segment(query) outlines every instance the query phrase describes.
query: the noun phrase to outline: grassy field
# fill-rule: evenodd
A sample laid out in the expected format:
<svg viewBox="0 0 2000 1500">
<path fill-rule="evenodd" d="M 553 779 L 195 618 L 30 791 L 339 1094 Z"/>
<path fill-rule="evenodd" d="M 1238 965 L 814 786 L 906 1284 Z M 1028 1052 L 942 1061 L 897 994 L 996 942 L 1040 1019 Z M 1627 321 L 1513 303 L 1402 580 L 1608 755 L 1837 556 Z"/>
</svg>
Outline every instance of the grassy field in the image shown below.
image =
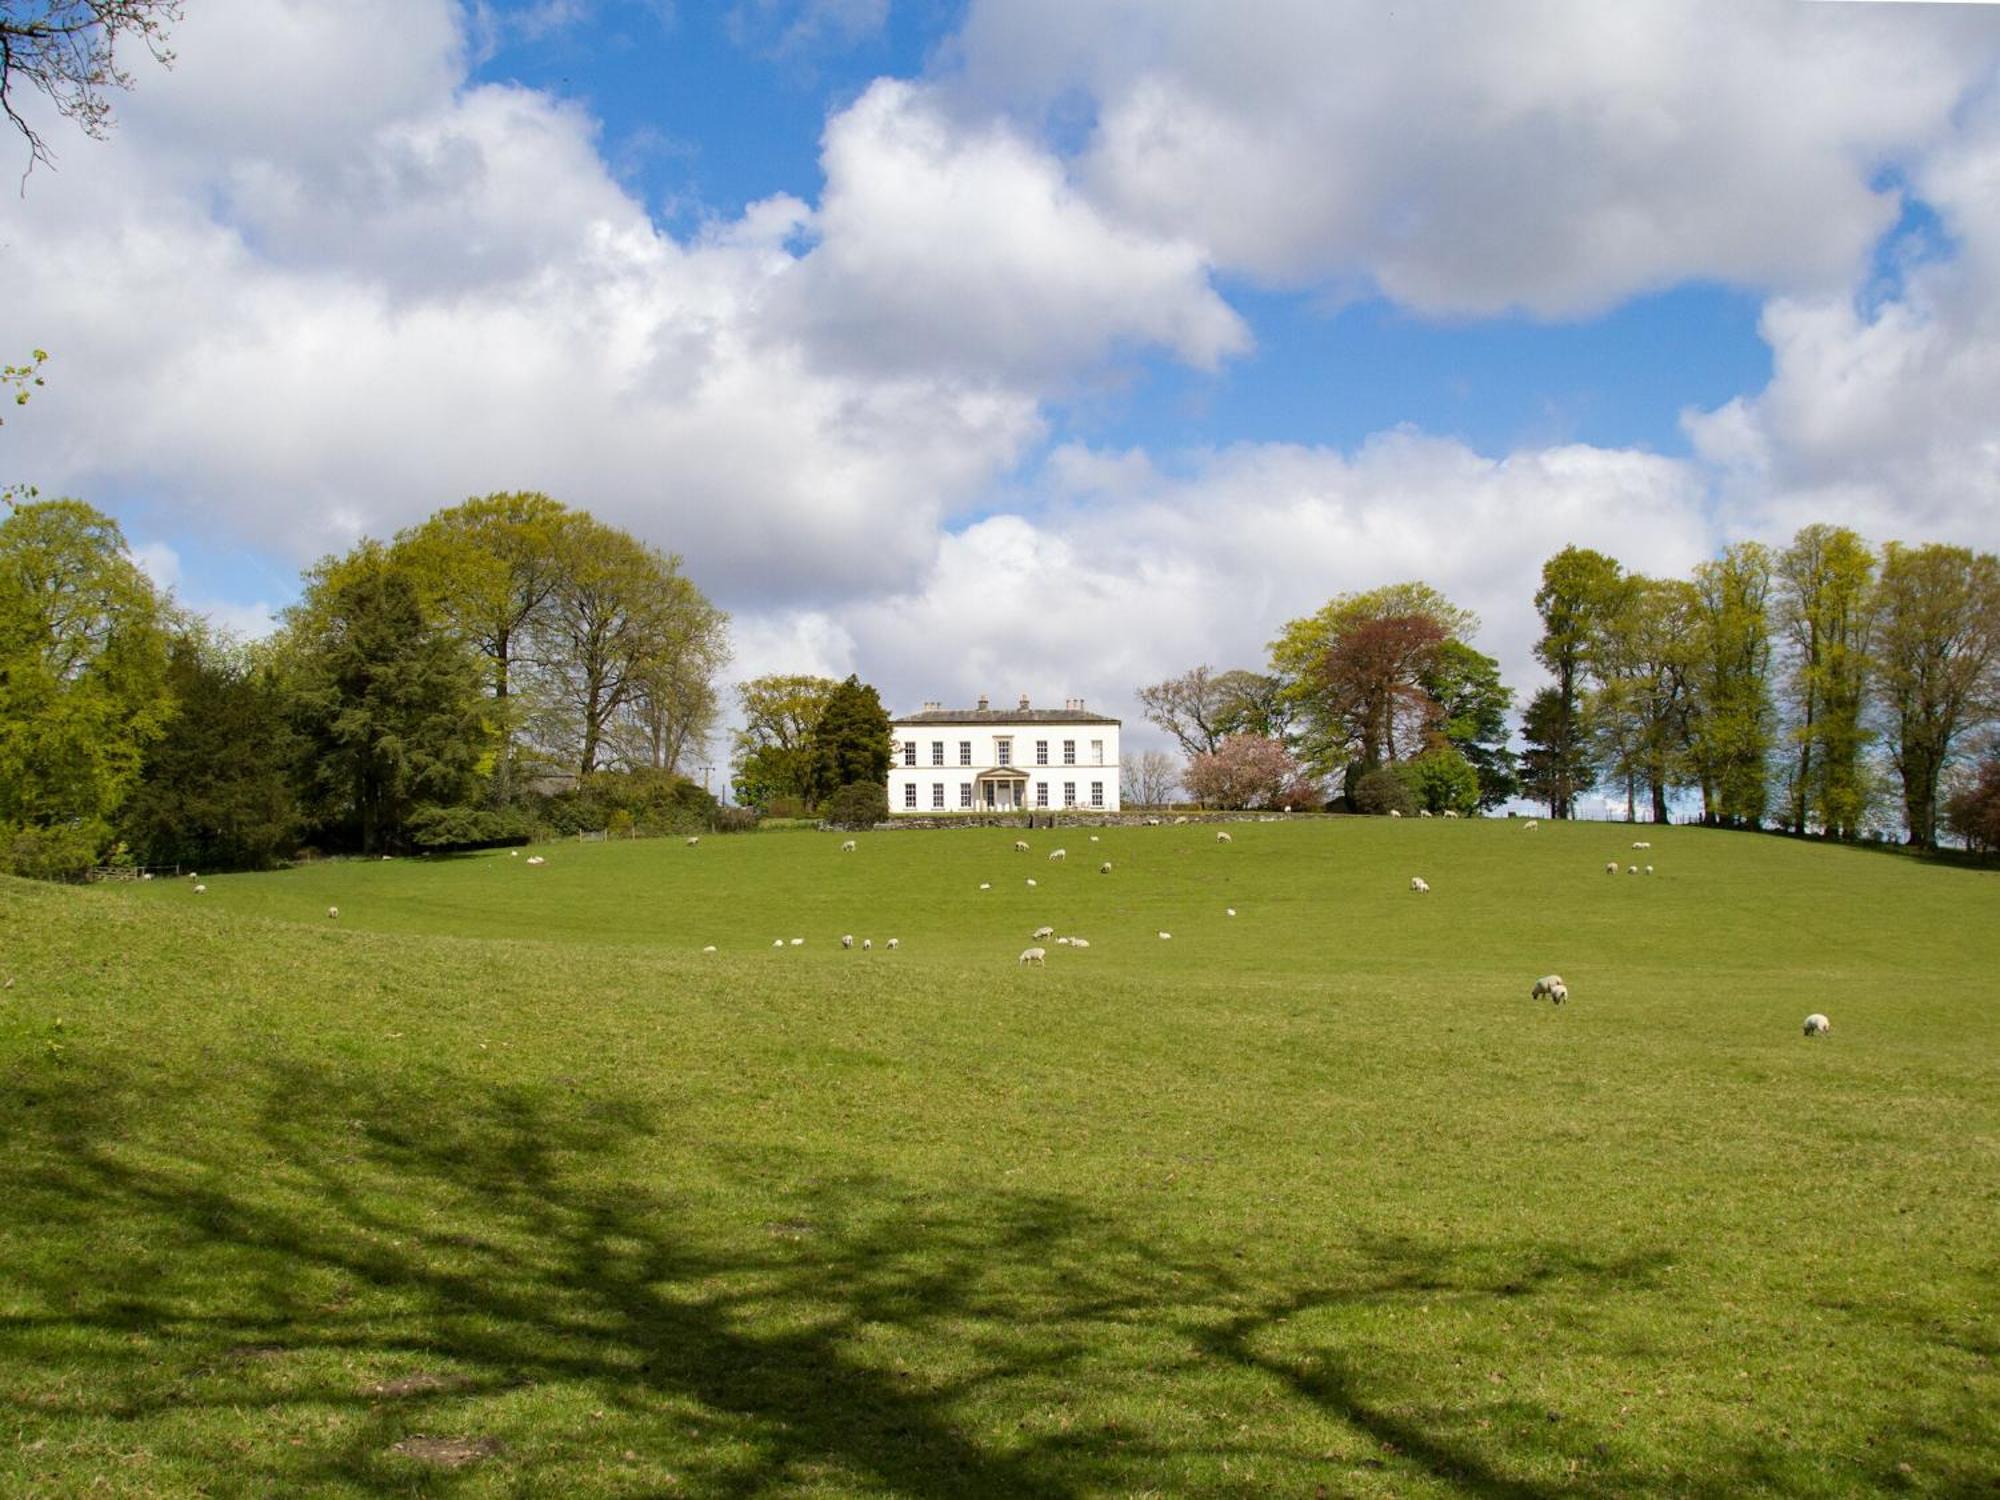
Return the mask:
<svg viewBox="0 0 2000 1500">
<path fill-rule="evenodd" d="M 1013 828 L 862 835 L 854 855 L 814 832 L 545 848 L 546 866 L 505 855 L 363 863 L 85 891 L 0 883 L 0 1493 L 160 1495 L 1795 1495 L 2000 1493 L 2000 875 L 1752 835 L 1613 826 L 1361 821 L 1232 827 L 1037 832 L 1023 857 Z M 1042 922 L 1091 940 L 1024 969 L 1014 959 Z M 1530 1003 L 1530 984 L 1551 969 L 1569 981 L 1568 1007 Z M 1799 1036 L 1809 1010 L 1833 1017 L 1828 1040 Z M 1656 866 L 1653 877 L 1603 874 L 1610 859 Z"/>
</svg>

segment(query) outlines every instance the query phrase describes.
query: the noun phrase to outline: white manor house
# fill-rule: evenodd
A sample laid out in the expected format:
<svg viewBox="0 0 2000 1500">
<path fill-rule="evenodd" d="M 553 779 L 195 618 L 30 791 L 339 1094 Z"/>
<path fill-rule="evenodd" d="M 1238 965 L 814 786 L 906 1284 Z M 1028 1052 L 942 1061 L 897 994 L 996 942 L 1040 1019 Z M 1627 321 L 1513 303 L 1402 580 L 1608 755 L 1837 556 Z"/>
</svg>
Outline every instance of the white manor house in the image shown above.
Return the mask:
<svg viewBox="0 0 2000 1500">
<path fill-rule="evenodd" d="M 983 696 L 974 710 L 949 710 L 928 702 L 922 711 L 892 720 L 893 757 L 887 785 L 891 815 L 984 811 L 1088 810 L 1114 812 L 1119 809 L 1119 720 L 1086 711 L 1082 699 L 1067 700 L 1062 709 L 1036 709 L 1025 694 L 1016 709 L 993 709 Z"/>
</svg>

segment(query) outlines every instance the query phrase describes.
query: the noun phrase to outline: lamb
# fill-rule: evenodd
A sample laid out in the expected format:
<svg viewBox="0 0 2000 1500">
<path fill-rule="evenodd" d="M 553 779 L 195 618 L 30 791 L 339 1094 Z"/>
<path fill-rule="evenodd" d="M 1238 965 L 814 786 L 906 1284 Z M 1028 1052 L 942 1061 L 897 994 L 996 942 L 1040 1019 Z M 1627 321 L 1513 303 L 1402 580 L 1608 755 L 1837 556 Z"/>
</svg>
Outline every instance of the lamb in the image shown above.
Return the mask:
<svg viewBox="0 0 2000 1500">
<path fill-rule="evenodd" d="M 1109 861 L 1103 861 L 1099 867 L 1099 873 L 1105 875 L 1112 873 L 1112 863 Z"/>
<path fill-rule="evenodd" d="M 1018 963 L 1022 965 L 1032 964 L 1039 965 L 1045 964 L 1046 956 L 1046 950 L 1038 946 L 1025 948 L 1020 955 Z"/>
<path fill-rule="evenodd" d="M 1635 850 L 1650 850 L 1652 846 L 1651 841 L 1639 840 L 1632 843 L 1631 848 Z"/>
<path fill-rule="evenodd" d="M 772 947 L 779 949 L 783 949 L 786 945 L 784 939 L 781 938 L 774 940 Z"/>
<path fill-rule="evenodd" d="M 1015 852 L 1022 853 L 1026 853 L 1030 852 L 1030 846 L 1027 841 L 1017 840 L 1013 846 Z"/>
<path fill-rule="evenodd" d="M 1060 946 L 1072 946 L 1073 940 L 1070 936 L 1057 936 L 1055 939 L 1056 944 Z"/>
<path fill-rule="evenodd" d="M 1175 826 L 1184 825 L 1189 821 L 1187 817 L 1183 815 L 1175 817 L 1174 822 Z"/>
<path fill-rule="evenodd" d="M 1831 1026 L 1829 1018 L 1822 1013 L 1812 1013 L 1805 1018 L 1803 1026 L 1803 1034 L 1810 1039 L 1830 1034 Z"/>
<path fill-rule="evenodd" d="M 1430 888 L 1427 882 L 1421 876 L 1413 877 L 1410 882 L 1411 892 L 1422 894 L 1430 893 Z"/>
<path fill-rule="evenodd" d="M 1231 834 L 1226 831 L 1219 831 L 1216 836 L 1217 843 L 1227 844 L 1233 842 Z"/>
<path fill-rule="evenodd" d="M 857 848 L 857 844 L 855 840 L 850 839 L 843 842 L 840 846 L 840 852 L 848 853 L 855 852 Z"/>
<path fill-rule="evenodd" d="M 854 937 L 850 934 L 841 936 L 840 942 L 842 949 L 852 949 L 855 941 Z"/>
<path fill-rule="evenodd" d="M 1030 934 L 1032 939 L 1039 940 L 1053 936 L 1056 930 L 1050 925 L 1043 925 Z"/>
<path fill-rule="evenodd" d="M 1237 915 L 1236 909 L 1232 907 L 1227 907 L 1225 911 L 1226 916 L 1233 918 Z"/>
<path fill-rule="evenodd" d="M 1566 984 L 1559 975 L 1550 974 L 1541 977 L 1535 983 L 1531 992 L 1531 999 L 1549 999 L 1553 1004 L 1560 1005 L 1566 1002 L 1567 996 Z"/>
<path fill-rule="evenodd" d="M 1067 848 L 1059 848 L 1052 851 L 1048 857 L 1051 862 L 1058 862 L 1066 860 Z"/>
<path fill-rule="evenodd" d="M 529 858 L 525 863 L 531 867 L 539 867 L 545 863 L 545 857 L 537 855 Z"/>
<path fill-rule="evenodd" d="M 1619 871 L 1619 865 L 1617 861 L 1613 860 L 1608 862 L 1605 868 L 1608 875 L 1616 875 Z"/>
<path fill-rule="evenodd" d="M 1418 815 L 1421 818 L 1429 818 L 1433 815 L 1429 809 L 1420 809 Z"/>
<path fill-rule="evenodd" d="M 1638 865 L 1631 865 L 1627 867 L 1627 873 L 1636 876 L 1639 872 Z"/>
<path fill-rule="evenodd" d="M 339 910 L 337 905 L 330 905 L 327 909 L 327 915 L 329 919 L 337 919 L 339 916 Z"/>
<path fill-rule="evenodd" d="M 1163 821 L 1159 818 L 1150 816 L 1144 819 L 1144 826 L 1161 826 Z"/>
<path fill-rule="evenodd" d="M 1099 842 L 1099 836 L 1094 834 L 1088 836 L 1089 842 Z"/>
<path fill-rule="evenodd" d="M 991 885 L 990 882 L 981 882 L 978 888 L 982 891 L 987 891 L 991 889 Z"/>
</svg>

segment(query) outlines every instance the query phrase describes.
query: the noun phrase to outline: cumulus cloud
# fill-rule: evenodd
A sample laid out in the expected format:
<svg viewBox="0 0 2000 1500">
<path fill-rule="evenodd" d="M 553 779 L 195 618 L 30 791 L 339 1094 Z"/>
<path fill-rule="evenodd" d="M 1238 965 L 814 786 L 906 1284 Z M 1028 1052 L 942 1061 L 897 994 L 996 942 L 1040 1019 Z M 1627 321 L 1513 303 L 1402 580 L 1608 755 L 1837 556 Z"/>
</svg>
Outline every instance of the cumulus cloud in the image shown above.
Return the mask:
<svg viewBox="0 0 2000 1500">
<path fill-rule="evenodd" d="M 1287 285 L 1367 285 L 1428 314 L 1486 314 L 1514 307 L 1552 316 L 1593 312 L 1635 293 L 1703 276 L 1775 290 L 1844 287 L 1898 213 L 1896 192 L 1874 180 L 1876 170 L 1941 138 L 1953 106 L 1990 68 L 2000 17 L 1972 12 L 1916 17 L 1889 7 L 1790 4 L 1783 0 L 1486 0 L 1409 0 L 1391 7 L 1262 0 L 1226 7 L 1127 0 L 1082 7 L 1060 0 L 978 0 L 959 39 L 956 85 L 973 99 L 1068 126 L 1088 122 L 1077 170 L 1095 200 L 1139 227 L 1199 245 L 1214 263 Z"/>
</svg>

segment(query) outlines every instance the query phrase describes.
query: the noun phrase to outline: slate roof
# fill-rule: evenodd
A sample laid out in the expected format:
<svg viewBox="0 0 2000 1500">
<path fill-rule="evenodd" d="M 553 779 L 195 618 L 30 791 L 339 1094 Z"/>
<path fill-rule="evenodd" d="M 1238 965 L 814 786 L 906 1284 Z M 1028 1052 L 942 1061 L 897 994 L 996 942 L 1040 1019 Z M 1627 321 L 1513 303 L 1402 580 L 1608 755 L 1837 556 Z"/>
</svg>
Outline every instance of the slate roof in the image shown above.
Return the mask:
<svg viewBox="0 0 2000 1500">
<path fill-rule="evenodd" d="M 1118 726 L 1123 721 L 1082 710 L 1009 707 L 961 710 L 928 710 L 896 717 L 892 721 L 893 726 L 1005 725 L 1012 724 L 1088 725 L 1093 724 Z"/>
</svg>

